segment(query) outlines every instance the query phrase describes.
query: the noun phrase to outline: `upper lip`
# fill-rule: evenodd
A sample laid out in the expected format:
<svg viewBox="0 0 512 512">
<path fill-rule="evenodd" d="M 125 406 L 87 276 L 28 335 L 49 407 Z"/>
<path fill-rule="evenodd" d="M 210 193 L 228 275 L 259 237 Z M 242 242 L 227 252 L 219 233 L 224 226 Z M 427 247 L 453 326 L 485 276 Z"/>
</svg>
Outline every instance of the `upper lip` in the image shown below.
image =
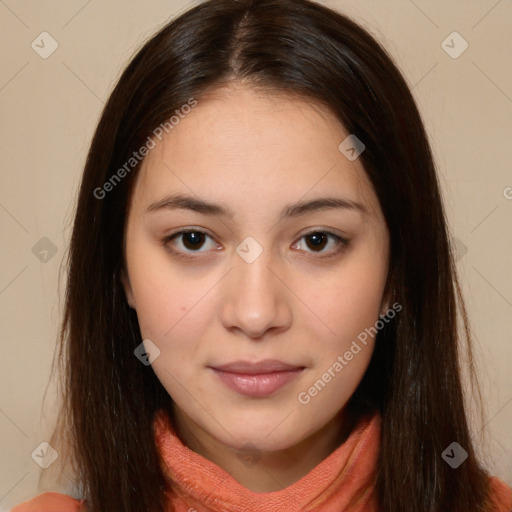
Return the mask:
<svg viewBox="0 0 512 512">
<path fill-rule="evenodd" d="M 278 360 L 267 359 L 259 362 L 242 361 L 242 360 L 220 365 L 210 366 L 214 369 L 226 372 L 245 374 L 262 374 L 283 371 L 287 371 L 303 369 L 305 367 L 288 364 Z"/>
</svg>

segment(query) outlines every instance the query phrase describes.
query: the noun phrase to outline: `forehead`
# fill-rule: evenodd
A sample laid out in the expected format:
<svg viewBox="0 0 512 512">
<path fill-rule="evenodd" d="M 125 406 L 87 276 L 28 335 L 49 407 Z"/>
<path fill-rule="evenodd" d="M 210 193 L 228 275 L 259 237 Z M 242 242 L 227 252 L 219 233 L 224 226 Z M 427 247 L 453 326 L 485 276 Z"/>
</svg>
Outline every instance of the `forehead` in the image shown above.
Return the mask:
<svg viewBox="0 0 512 512">
<path fill-rule="evenodd" d="M 280 93 L 264 93 L 245 87 L 230 87 L 213 91 L 197 100 L 197 104 L 188 114 L 184 115 L 170 133 L 166 134 L 146 156 L 136 179 L 134 200 L 141 208 L 171 192 L 180 192 L 213 198 L 220 202 L 247 208 L 250 204 L 289 203 L 309 194 L 315 195 L 338 192 L 351 199 L 365 204 L 370 212 L 376 207 L 376 198 L 360 160 L 350 161 L 338 149 L 339 144 L 349 135 L 339 121 L 328 109 L 307 99 Z"/>
</svg>

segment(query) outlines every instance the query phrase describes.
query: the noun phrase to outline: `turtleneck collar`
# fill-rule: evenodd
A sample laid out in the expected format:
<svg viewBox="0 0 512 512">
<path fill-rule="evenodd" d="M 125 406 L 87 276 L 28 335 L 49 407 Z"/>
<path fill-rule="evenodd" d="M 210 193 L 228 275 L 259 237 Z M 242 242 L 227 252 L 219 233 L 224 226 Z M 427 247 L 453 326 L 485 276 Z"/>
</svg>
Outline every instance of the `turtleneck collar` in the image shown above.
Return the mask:
<svg viewBox="0 0 512 512">
<path fill-rule="evenodd" d="M 170 483 L 168 494 L 176 512 L 359 512 L 377 512 L 377 496 L 375 487 L 377 458 L 380 444 L 381 419 L 378 413 L 360 420 L 344 443 L 307 474 L 295 483 L 279 491 L 264 493 L 257 493 L 246 488 L 236 481 L 231 475 L 209 460 L 186 447 L 178 437 L 167 415 L 161 410 L 155 418 L 155 438 L 165 465 L 165 474 Z"/>
</svg>

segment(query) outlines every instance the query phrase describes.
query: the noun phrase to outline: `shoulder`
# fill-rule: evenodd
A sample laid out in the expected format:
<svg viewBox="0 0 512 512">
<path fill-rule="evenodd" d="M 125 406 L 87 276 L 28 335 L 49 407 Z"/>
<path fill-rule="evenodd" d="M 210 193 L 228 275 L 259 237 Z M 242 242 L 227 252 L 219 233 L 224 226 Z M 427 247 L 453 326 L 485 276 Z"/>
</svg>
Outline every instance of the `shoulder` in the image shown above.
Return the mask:
<svg viewBox="0 0 512 512">
<path fill-rule="evenodd" d="M 54 492 L 44 492 L 31 499 L 20 504 L 14 507 L 10 512 L 85 512 L 85 507 L 84 500 L 75 499 L 65 494 Z"/>
<path fill-rule="evenodd" d="M 493 505 L 492 512 L 512 512 L 512 489 L 500 479 L 496 477 L 491 477 L 489 481 L 490 489 L 490 497 Z"/>
</svg>

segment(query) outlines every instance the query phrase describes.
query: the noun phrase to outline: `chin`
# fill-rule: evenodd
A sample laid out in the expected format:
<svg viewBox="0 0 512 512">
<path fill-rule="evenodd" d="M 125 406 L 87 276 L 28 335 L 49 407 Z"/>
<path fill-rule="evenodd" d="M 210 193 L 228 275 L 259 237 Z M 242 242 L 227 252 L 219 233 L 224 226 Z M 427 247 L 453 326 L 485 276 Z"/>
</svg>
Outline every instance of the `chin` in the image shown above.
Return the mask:
<svg viewBox="0 0 512 512">
<path fill-rule="evenodd" d="M 258 436 L 256 432 L 254 436 L 249 436 L 246 430 L 240 437 L 235 435 L 233 437 L 226 439 L 227 443 L 225 443 L 233 449 L 242 451 L 245 450 L 252 450 L 262 452 L 275 452 L 285 450 L 291 448 L 300 442 L 302 439 L 292 437 L 292 432 L 283 432 L 282 434 L 271 439 L 269 438 L 261 437 L 261 432 Z"/>
<path fill-rule="evenodd" d="M 258 420 L 256 416 L 252 421 L 240 421 L 240 418 L 224 424 L 230 425 L 226 432 L 223 428 L 216 425 L 214 426 L 215 432 L 210 431 L 220 442 L 236 450 L 240 450 L 247 449 L 249 445 L 255 446 L 257 450 L 264 451 L 275 451 L 284 450 L 294 446 L 299 443 L 307 436 L 307 432 L 298 429 L 296 420 L 284 425 L 287 421 L 281 416 L 269 421 Z"/>
</svg>

